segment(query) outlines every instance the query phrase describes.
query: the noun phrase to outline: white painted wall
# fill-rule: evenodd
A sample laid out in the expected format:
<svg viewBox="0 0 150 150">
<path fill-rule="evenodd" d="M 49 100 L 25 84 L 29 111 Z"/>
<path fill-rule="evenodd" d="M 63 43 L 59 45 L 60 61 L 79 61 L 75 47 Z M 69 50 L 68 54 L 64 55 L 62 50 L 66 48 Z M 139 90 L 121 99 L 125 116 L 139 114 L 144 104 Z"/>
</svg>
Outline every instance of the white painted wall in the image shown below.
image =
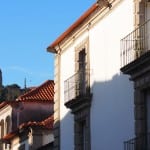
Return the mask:
<svg viewBox="0 0 150 150">
<path fill-rule="evenodd" d="M 61 130 L 61 150 L 73 150 L 74 141 L 73 136 L 74 138 L 74 131 L 73 120 L 73 116 L 74 115 L 70 114 L 70 110 L 65 107 L 64 104 L 65 100 L 64 99 L 64 81 L 74 74 L 74 53 L 73 49 L 67 49 L 69 50 L 65 51 L 61 57 L 61 84 L 60 82 L 61 89 L 60 98 L 61 96 L 60 109 L 60 116 L 61 122 L 60 126 Z"/>
<path fill-rule="evenodd" d="M 71 46 L 61 55 L 61 75 L 60 79 L 61 85 L 60 84 L 61 90 L 60 95 L 61 99 L 60 106 L 61 128 L 61 150 L 73 150 L 74 140 L 74 128 L 73 115 L 69 112 L 71 111 L 64 106 L 64 81 L 73 75 L 75 70 L 75 54 L 74 50 L 77 45 L 82 42 L 85 38 L 89 36 L 90 56 L 91 82 L 91 87 L 93 95 L 92 101 L 91 114 L 91 149 L 94 150 L 123 150 L 123 141 L 134 137 L 134 127 L 133 104 L 133 84 L 129 81 L 128 76 L 122 75 L 120 72 L 120 39 L 125 36 L 133 30 L 133 4 L 131 0 L 123 0 L 115 9 L 110 10 L 110 13 L 92 27 L 77 39 L 75 39 Z"/>
<path fill-rule="evenodd" d="M 90 62 L 92 71 L 91 78 L 91 84 L 93 95 L 92 105 L 91 110 L 91 142 L 92 150 L 123 150 L 123 141 L 128 140 L 134 137 L 134 117 L 133 110 L 134 106 L 133 101 L 133 86 L 128 77 L 120 73 L 120 40 L 133 30 L 133 4 L 131 0 L 124 0 L 115 9 L 111 10 L 109 14 L 102 19 L 90 32 Z"/>
<path fill-rule="evenodd" d="M 8 117 L 11 119 L 12 119 L 12 107 L 9 105 L 5 105 L 5 106 L 1 108 L 0 113 L 0 123 L 3 119 L 4 123 L 4 131 L 1 130 L 3 130 L 3 128 L 1 125 L 0 128 L 0 139 L 2 135 L 2 131 L 3 132 L 4 132 L 4 136 L 6 135 L 6 128 L 7 124 L 6 119 Z M 7 143 L 7 147 L 4 143 L 2 147 L 3 147 L 3 150 L 5 150 L 9 149 L 9 145 Z M 12 124 L 11 120 L 10 121 L 10 125 L 9 130 L 11 130 Z"/>
<path fill-rule="evenodd" d="M 47 132 L 47 133 L 48 134 L 44 133 L 42 139 L 42 144 L 45 145 L 46 145 L 53 142 L 54 140 L 54 135 L 51 133 Z"/>
<path fill-rule="evenodd" d="M 70 109 L 67 109 L 65 105 L 64 104 L 65 100 L 64 99 L 64 81 L 66 80 L 75 74 L 75 47 L 77 46 L 83 41 L 87 38 L 88 34 L 88 32 L 82 34 L 80 38 L 73 41 L 72 45 L 65 50 L 61 56 L 61 75 L 60 79 L 61 83 L 60 84 L 61 90 L 60 95 L 61 99 L 60 106 L 60 110 L 61 126 L 60 124 L 61 132 L 61 150 L 74 150 L 74 116 L 70 113 Z"/>
<path fill-rule="evenodd" d="M 6 118 L 8 117 L 12 118 L 12 107 L 9 105 L 4 106 L 2 109 L 1 107 L 0 114 L 0 121 L 3 120 L 4 120 L 4 124 L 6 125 Z M 4 131 L 4 136 L 6 133 L 6 131 Z M 10 123 L 11 123 L 11 122 L 10 121 Z M 10 128 L 11 130 L 11 127 Z"/>
</svg>

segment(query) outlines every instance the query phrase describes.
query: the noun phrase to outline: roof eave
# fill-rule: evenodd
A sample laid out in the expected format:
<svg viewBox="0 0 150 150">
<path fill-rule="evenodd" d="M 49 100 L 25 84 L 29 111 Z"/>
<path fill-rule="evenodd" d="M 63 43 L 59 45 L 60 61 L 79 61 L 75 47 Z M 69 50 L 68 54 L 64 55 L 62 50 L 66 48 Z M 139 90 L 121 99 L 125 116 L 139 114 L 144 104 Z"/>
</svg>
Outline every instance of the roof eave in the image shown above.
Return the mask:
<svg viewBox="0 0 150 150">
<path fill-rule="evenodd" d="M 47 50 L 48 52 L 57 53 L 57 50 L 54 48 L 61 43 L 66 37 L 80 25 L 86 18 L 96 10 L 99 6 L 97 3 L 94 3 L 84 14 L 80 16 L 78 20 L 76 21 L 63 33 L 49 46 L 48 46 Z"/>
<path fill-rule="evenodd" d="M 56 49 L 53 47 L 49 46 L 48 48 L 47 46 L 47 51 L 53 53 L 57 53 Z"/>
</svg>

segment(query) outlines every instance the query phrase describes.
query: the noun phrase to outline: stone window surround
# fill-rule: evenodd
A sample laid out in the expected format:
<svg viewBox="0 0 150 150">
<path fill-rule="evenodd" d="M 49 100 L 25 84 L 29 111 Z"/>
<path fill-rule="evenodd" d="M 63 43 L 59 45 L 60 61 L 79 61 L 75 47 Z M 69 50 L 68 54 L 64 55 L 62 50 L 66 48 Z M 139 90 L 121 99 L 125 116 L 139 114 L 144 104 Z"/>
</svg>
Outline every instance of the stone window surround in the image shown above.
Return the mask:
<svg viewBox="0 0 150 150">
<path fill-rule="evenodd" d="M 141 136 L 147 134 L 147 128 L 146 126 L 147 122 L 146 109 L 146 94 L 149 89 L 150 91 L 150 74 L 149 74 L 147 75 L 146 75 L 139 79 L 135 81 L 134 85 L 135 91 L 134 97 L 135 109 L 134 108 L 135 112 L 135 131 L 136 137 L 140 137 Z"/>
<path fill-rule="evenodd" d="M 87 108 L 81 111 L 76 113 L 74 116 L 74 136 L 75 150 L 83 150 L 82 147 L 83 144 L 84 144 L 85 147 L 83 147 L 87 150 L 91 150 L 90 130 L 90 107 Z M 81 143 L 81 142 L 83 139 L 81 139 L 82 134 L 81 136 L 80 134 L 82 133 L 79 133 L 80 128 L 82 128 L 81 126 L 81 122 L 83 122 L 84 120 L 85 126 L 85 135 L 84 139 L 85 138 L 84 141 L 85 143 Z"/>
<path fill-rule="evenodd" d="M 89 106 L 84 108 L 84 107 L 80 110 L 76 112 L 74 112 L 74 138 L 75 148 L 73 149 L 78 150 L 82 150 L 82 145 L 84 144 L 86 150 L 90 150 L 91 149 L 90 134 L 90 104 Z M 75 47 L 75 72 L 77 72 L 79 68 L 78 67 L 79 53 L 83 50 L 85 50 L 86 57 L 85 60 L 86 65 L 85 69 L 89 71 L 91 69 L 89 69 L 90 64 L 89 57 L 89 39 L 87 36 L 87 38 L 80 43 L 80 44 Z M 84 142 L 86 143 L 81 143 L 80 140 L 82 137 L 83 139 L 82 135 L 80 135 L 79 131 L 82 127 L 81 126 L 81 122 L 84 122 L 85 124 L 85 140 Z M 89 87 L 90 82 L 88 79 L 89 83 L 88 84 Z"/>
<path fill-rule="evenodd" d="M 86 69 L 89 69 L 89 62 L 90 64 L 89 59 L 89 41 L 88 36 L 86 39 L 82 41 L 79 45 L 75 47 L 75 72 L 79 71 L 78 70 L 78 67 L 79 53 L 80 52 L 84 49 L 86 54 Z"/>
</svg>

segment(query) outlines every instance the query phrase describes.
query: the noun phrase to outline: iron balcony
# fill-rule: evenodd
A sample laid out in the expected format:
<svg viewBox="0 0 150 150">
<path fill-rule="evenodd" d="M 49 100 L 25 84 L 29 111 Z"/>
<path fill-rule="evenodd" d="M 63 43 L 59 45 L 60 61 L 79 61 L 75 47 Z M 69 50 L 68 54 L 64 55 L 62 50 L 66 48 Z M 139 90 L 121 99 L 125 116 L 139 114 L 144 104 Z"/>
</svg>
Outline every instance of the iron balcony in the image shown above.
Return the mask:
<svg viewBox="0 0 150 150">
<path fill-rule="evenodd" d="M 136 29 L 121 40 L 121 67 L 123 67 L 129 64 L 140 57 L 144 54 L 148 52 L 150 49 L 150 20 L 147 21 Z"/>
<path fill-rule="evenodd" d="M 79 71 L 69 78 L 64 82 L 64 98 L 66 107 L 73 109 L 77 109 L 80 105 L 80 108 L 84 102 L 84 105 L 89 104 L 86 102 L 90 101 L 91 97 L 89 82 L 90 80 L 90 72 L 89 70 L 81 71 L 83 70 Z"/>
</svg>

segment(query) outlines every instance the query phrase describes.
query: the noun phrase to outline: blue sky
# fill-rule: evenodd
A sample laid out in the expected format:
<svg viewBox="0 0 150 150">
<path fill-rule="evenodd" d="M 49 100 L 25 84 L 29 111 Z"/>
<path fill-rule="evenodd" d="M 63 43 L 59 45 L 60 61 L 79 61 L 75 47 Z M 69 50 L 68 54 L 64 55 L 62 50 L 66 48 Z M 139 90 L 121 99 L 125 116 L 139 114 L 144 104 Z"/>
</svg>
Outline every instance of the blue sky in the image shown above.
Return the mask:
<svg viewBox="0 0 150 150">
<path fill-rule="evenodd" d="M 97 0 L 77 0 L 73 1 L 65 0 L 60 0 L 56 1 L 50 0 L 0 0 L 0 67 L 2 71 L 3 75 L 3 85 L 9 85 L 15 83 L 24 88 L 24 80 L 26 77 L 27 86 L 35 86 L 39 85 L 49 79 L 53 79 L 54 69 L 53 65 L 54 61 L 54 56 L 46 51 L 46 48 L 63 32 L 91 6 Z"/>
</svg>

